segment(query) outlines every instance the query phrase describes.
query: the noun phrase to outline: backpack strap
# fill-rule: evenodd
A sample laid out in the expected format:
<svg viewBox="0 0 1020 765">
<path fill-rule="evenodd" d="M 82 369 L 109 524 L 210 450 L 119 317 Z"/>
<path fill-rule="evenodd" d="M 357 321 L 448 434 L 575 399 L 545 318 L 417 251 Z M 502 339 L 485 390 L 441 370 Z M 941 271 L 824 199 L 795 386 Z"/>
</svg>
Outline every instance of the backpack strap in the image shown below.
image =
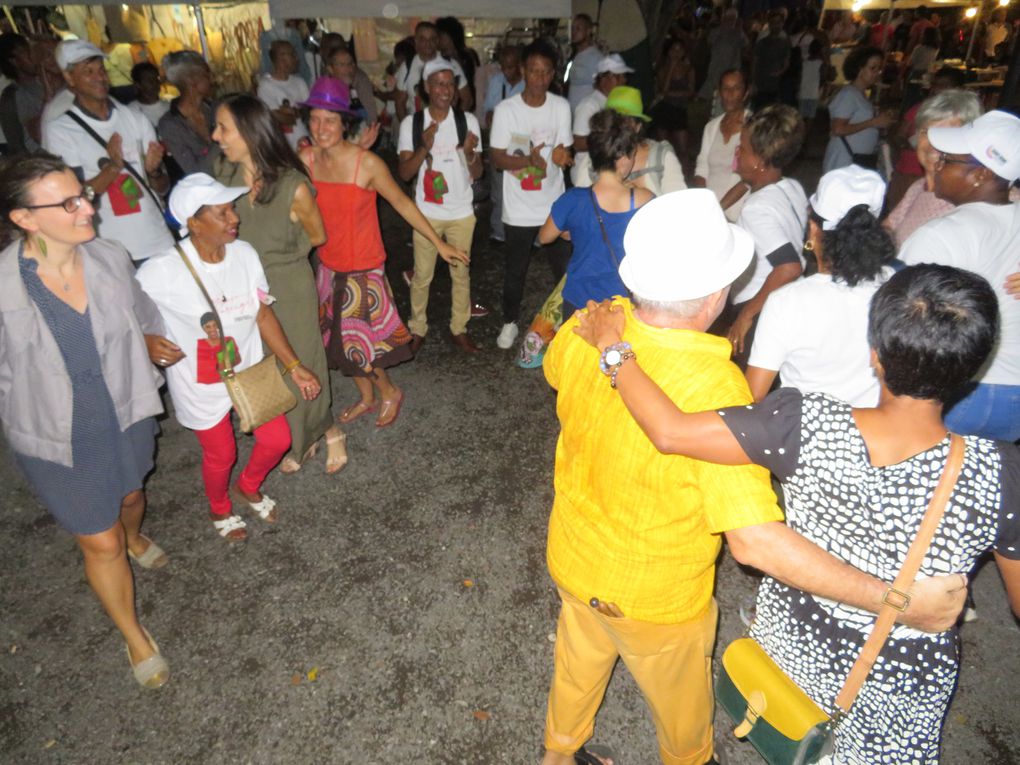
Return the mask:
<svg viewBox="0 0 1020 765">
<path fill-rule="evenodd" d="M 424 117 L 424 110 L 413 113 L 412 119 L 412 151 L 416 151 L 423 143 Z"/>
<path fill-rule="evenodd" d="M 459 147 L 463 146 L 467 136 L 467 123 L 465 113 L 459 109 L 455 108 L 452 109 L 455 122 L 457 137 L 457 146 Z"/>
</svg>

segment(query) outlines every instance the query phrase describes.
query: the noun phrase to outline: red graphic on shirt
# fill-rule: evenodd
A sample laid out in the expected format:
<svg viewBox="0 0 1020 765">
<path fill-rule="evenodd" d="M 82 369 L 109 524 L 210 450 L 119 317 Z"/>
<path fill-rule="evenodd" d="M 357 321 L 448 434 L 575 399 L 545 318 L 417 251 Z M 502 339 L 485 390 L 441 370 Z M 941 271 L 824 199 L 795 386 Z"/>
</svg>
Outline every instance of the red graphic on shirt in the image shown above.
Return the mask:
<svg viewBox="0 0 1020 765">
<path fill-rule="evenodd" d="M 445 177 L 442 172 L 433 170 L 430 168 L 425 171 L 423 182 L 424 201 L 439 205 L 443 205 L 443 198 L 449 189 Z"/>
<path fill-rule="evenodd" d="M 141 212 L 141 202 L 142 192 L 134 178 L 127 173 L 123 173 L 107 188 L 107 194 L 113 214 L 117 217 Z"/>
</svg>

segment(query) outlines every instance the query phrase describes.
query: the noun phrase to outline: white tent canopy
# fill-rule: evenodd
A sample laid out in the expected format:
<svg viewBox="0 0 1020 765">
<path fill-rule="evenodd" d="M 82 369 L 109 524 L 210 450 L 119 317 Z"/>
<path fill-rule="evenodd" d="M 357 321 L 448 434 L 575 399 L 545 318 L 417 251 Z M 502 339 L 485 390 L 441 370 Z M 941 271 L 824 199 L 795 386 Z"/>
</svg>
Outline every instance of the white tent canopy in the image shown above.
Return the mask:
<svg viewBox="0 0 1020 765">
<path fill-rule="evenodd" d="M 367 18 L 427 17 L 447 15 L 468 18 L 539 18 L 571 17 L 570 0 L 452 0 L 342 0 L 269 0 L 270 12 L 273 19 L 330 17 Z"/>
</svg>

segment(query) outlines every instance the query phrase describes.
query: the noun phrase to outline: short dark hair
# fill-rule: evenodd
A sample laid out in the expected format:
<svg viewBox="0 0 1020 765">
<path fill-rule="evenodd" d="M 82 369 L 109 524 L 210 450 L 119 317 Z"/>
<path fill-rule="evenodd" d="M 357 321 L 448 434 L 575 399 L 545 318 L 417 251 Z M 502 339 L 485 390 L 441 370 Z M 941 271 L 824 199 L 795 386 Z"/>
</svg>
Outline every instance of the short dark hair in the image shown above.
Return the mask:
<svg viewBox="0 0 1020 765">
<path fill-rule="evenodd" d="M 202 314 L 199 321 L 199 325 L 203 327 L 208 323 L 216 321 L 216 316 L 217 315 L 210 311 Z"/>
<path fill-rule="evenodd" d="M 864 46 L 855 49 L 850 52 L 845 59 L 842 67 L 844 76 L 848 83 L 853 82 L 870 59 L 875 57 L 884 58 L 884 52 L 879 48 L 871 46 Z"/>
<path fill-rule="evenodd" d="M 435 23 L 427 20 L 423 20 L 418 23 L 415 27 L 414 33 L 416 36 L 418 32 L 422 30 L 433 29 L 438 33 L 438 28 Z"/>
<path fill-rule="evenodd" d="M 590 121 L 590 131 L 587 143 L 589 156 L 593 169 L 597 172 L 615 169 L 616 161 L 620 158 L 633 155 L 639 145 L 639 138 L 633 119 L 610 109 L 604 109 L 593 115 Z"/>
<path fill-rule="evenodd" d="M 559 58 L 558 54 L 546 40 L 540 38 L 535 40 L 525 47 L 522 53 L 521 60 L 525 65 L 529 59 L 536 56 L 544 58 L 555 68 L 558 66 Z"/>
<path fill-rule="evenodd" d="M 800 150 L 804 137 L 804 122 L 797 110 L 785 104 L 772 104 L 762 108 L 749 117 L 745 125 L 752 148 L 757 155 L 771 167 L 783 169 L 796 157 Z"/>
<path fill-rule="evenodd" d="M 994 290 L 984 278 L 972 272 L 944 265 L 922 264 L 903 269 L 891 277 L 875 294 L 870 305 L 868 338 L 882 366 L 886 386 L 893 395 L 948 402 L 974 377 L 992 351 L 999 328 L 998 303 Z"/>
<path fill-rule="evenodd" d="M 38 181 L 44 177 L 53 173 L 62 173 L 70 169 L 68 165 L 59 157 L 43 152 L 33 154 L 14 156 L 0 161 L 0 239 L 7 241 L 20 231 L 10 219 L 10 214 L 15 210 L 26 207 L 32 203 L 30 188 Z"/>
<path fill-rule="evenodd" d="M 730 76 L 736 75 L 740 76 L 746 90 L 747 86 L 748 88 L 749 80 L 747 74 L 742 68 L 736 67 L 738 68 L 731 68 L 723 71 L 719 77 L 718 84 L 721 88 L 723 78 Z"/>
<path fill-rule="evenodd" d="M 29 47 L 29 43 L 27 38 L 17 33 L 5 33 L 0 35 L 0 72 L 6 77 L 12 80 L 16 80 L 18 76 L 18 70 L 12 60 L 14 52 L 21 47 Z"/>
<path fill-rule="evenodd" d="M 946 82 L 950 88 L 963 88 L 966 80 L 964 73 L 962 70 L 947 66 L 941 68 L 934 73 L 931 78 L 933 82 L 940 80 Z"/>
<path fill-rule="evenodd" d="M 829 264 L 833 279 L 852 287 L 863 281 L 871 281 L 879 276 L 884 266 L 896 257 L 896 246 L 891 235 L 879 222 L 864 203 L 850 209 L 834 228 L 823 232 L 822 241 L 822 257 Z M 812 219 L 821 226 L 823 220 L 811 209 Z"/>
<path fill-rule="evenodd" d="M 145 72 L 154 74 L 159 79 L 159 69 L 153 64 L 147 61 L 143 61 L 134 65 L 131 70 L 130 75 L 132 82 L 137 83 Z"/>
</svg>

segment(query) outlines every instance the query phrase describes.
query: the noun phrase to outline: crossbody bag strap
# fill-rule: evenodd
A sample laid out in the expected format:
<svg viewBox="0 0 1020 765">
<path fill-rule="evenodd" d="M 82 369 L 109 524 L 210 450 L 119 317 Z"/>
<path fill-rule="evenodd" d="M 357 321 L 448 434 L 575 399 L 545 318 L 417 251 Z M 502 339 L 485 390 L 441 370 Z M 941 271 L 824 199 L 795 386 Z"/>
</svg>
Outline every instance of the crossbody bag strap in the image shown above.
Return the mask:
<svg viewBox="0 0 1020 765">
<path fill-rule="evenodd" d="M 593 187 L 589 187 L 589 190 L 592 203 L 600 228 L 603 240 L 607 247 L 611 257 L 618 271 L 620 264 L 613 247 L 609 240 L 607 232 L 597 201 Z"/>
<path fill-rule="evenodd" d="M 164 205 L 155 193 L 129 161 L 125 159 L 123 159 L 124 167 L 146 191 L 153 200 L 161 214 L 164 212 Z M 73 110 L 69 110 L 65 113 L 81 127 L 101 146 L 106 150 L 107 144 L 100 135 L 77 114 Z"/>
<path fill-rule="evenodd" d="M 194 266 L 179 243 L 175 243 L 175 248 L 186 266 L 208 304 L 211 311 L 214 317 L 220 337 L 220 343 L 224 351 L 223 355 L 225 367 L 223 373 L 228 376 L 233 374 L 233 367 L 230 361 L 230 354 L 226 352 L 226 337 L 220 316 L 211 297 L 205 287 Z"/>
<path fill-rule="evenodd" d="M 962 466 L 966 442 L 958 435 L 952 433 L 946 465 L 933 494 L 916 536 L 910 547 L 891 589 L 901 596 L 909 591 L 943 516 L 949 498 L 954 488 Z M 849 711 L 884 646 L 898 616 L 910 601 L 894 604 L 889 601 L 888 592 L 875 624 L 835 701 L 837 707 L 844 712 Z"/>
</svg>

